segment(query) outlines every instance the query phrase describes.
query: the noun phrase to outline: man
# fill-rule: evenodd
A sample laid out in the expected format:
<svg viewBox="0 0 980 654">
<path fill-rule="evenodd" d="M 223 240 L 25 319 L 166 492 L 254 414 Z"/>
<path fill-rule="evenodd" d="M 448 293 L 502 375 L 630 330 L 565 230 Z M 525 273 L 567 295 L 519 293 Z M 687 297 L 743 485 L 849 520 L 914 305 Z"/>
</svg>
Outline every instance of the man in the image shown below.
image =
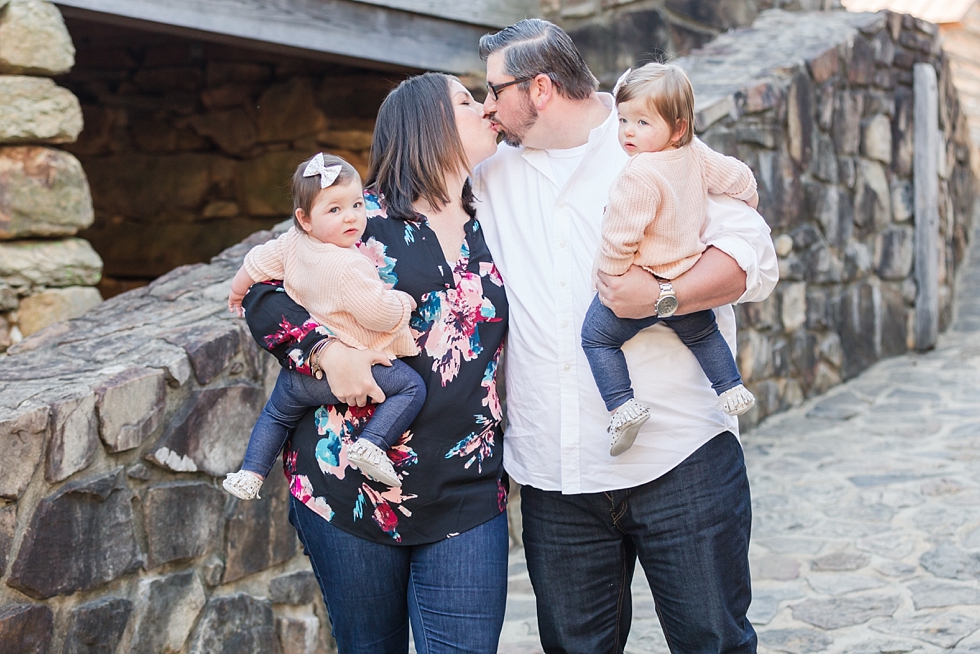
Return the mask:
<svg viewBox="0 0 980 654">
<path fill-rule="evenodd" d="M 756 652 L 756 635 L 745 614 L 751 599 L 747 556 L 751 518 L 749 491 L 735 420 L 716 408 L 717 398 L 692 353 L 663 324 L 644 331 L 624 346 L 637 399 L 654 407 L 633 448 L 615 459 L 608 454 L 607 414 L 579 343 L 582 320 L 594 293 L 590 278 L 609 186 L 628 158 L 618 145 L 616 113 L 610 95 L 596 93 L 598 84 L 567 34 L 551 23 L 531 18 L 480 40 L 481 57 L 487 62 L 488 97 L 483 108 L 505 141 L 496 155 L 474 173 L 478 215 L 507 287 L 511 319 L 507 351 L 508 430 L 506 434 L 505 469 L 521 484 L 525 553 L 537 604 L 540 636 L 546 653 L 594 654 L 623 652 L 631 621 L 630 585 L 637 557 L 649 580 L 668 642 L 674 654 Z M 679 314 L 715 307 L 720 328 L 732 347 L 736 338 L 732 302 L 764 300 L 776 283 L 776 259 L 764 220 L 744 204 L 727 198 L 711 200 L 703 234 L 708 249 L 693 269 L 666 285 L 636 266 L 621 277 L 602 277 L 598 290 L 604 303 L 621 317 L 637 318 L 667 313 L 676 293 Z"/>
</svg>

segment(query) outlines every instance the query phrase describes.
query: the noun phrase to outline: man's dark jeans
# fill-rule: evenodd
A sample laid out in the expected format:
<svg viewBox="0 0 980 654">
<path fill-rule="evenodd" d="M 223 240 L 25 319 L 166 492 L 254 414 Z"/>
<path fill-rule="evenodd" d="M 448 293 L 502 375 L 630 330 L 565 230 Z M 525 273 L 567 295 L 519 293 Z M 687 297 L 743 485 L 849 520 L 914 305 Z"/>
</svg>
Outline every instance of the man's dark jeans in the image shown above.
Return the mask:
<svg viewBox="0 0 980 654">
<path fill-rule="evenodd" d="M 746 615 L 751 598 L 748 550 L 751 521 L 750 495 L 741 446 L 733 434 L 726 432 L 716 436 L 665 476 L 637 487 L 615 491 L 569 495 L 524 486 L 522 493 L 523 534 L 527 564 L 537 603 L 540 637 L 546 654 L 618 654 L 624 651 L 632 617 L 630 586 L 637 558 L 646 573 L 670 650 L 675 654 L 755 654 L 758 639 Z"/>
</svg>

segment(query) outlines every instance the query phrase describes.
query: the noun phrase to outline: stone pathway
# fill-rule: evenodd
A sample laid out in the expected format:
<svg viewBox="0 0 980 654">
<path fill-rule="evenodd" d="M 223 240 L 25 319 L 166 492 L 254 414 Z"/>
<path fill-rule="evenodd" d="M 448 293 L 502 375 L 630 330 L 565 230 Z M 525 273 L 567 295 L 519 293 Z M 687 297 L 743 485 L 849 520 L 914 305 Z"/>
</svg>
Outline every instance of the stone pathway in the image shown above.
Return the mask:
<svg viewBox="0 0 980 654">
<path fill-rule="evenodd" d="M 956 319 L 933 352 L 886 359 L 854 379 L 797 408 L 767 420 L 743 437 L 753 496 L 754 519 L 751 558 L 754 598 L 749 614 L 760 635 L 760 653 L 895 654 L 980 653 L 980 373 L 980 245 L 961 270 L 957 286 Z M 520 549 L 512 555 L 508 613 L 499 651 L 503 654 L 538 654 L 534 601 Z M 667 654 L 646 581 L 639 569 L 634 581 L 634 622 L 626 651 L 630 654 Z"/>
</svg>

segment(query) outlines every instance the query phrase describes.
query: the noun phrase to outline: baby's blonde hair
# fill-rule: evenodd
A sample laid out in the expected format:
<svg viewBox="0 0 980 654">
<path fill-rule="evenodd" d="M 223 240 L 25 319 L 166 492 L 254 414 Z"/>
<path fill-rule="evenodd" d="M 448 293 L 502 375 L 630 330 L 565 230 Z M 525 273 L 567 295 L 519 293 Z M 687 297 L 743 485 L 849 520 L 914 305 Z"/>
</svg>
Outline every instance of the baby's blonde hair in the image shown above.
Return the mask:
<svg viewBox="0 0 980 654">
<path fill-rule="evenodd" d="M 677 142 L 678 147 L 689 144 L 693 139 L 694 115 L 694 93 L 690 80 L 681 68 L 673 64 L 650 63 L 630 72 L 617 90 L 615 99 L 617 106 L 621 103 L 640 98 L 646 99 L 648 107 L 660 115 L 676 134 L 679 121 L 686 121 L 686 132 Z"/>
</svg>

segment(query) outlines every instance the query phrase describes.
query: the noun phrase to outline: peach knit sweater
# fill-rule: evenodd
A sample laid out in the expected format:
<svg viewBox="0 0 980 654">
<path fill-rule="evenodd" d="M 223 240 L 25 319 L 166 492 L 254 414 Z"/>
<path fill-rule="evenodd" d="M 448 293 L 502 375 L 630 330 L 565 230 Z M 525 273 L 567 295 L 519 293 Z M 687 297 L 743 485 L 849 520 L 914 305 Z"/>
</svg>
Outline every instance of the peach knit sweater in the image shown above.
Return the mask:
<svg viewBox="0 0 980 654">
<path fill-rule="evenodd" d="M 691 268 L 707 246 L 699 239 L 706 209 L 707 193 L 724 194 L 743 200 L 751 198 L 756 188 L 756 181 L 750 169 L 739 160 L 717 153 L 695 138 L 689 145 L 660 152 L 640 153 L 632 157 L 613 183 L 602 225 L 602 239 L 595 263 L 596 269 L 612 275 L 623 275 L 632 264 L 640 265 L 661 278 L 672 279 Z"/>
<path fill-rule="evenodd" d="M 386 288 L 373 264 L 353 246 L 348 249 L 320 242 L 293 227 L 279 238 L 253 248 L 245 257 L 244 267 L 255 282 L 282 278 L 287 295 L 308 310 L 313 319 L 328 329 L 346 345 L 360 349 L 374 349 L 396 357 L 417 355 L 419 350 L 408 325 L 412 309 L 409 295 L 401 291 Z"/>
</svg>

